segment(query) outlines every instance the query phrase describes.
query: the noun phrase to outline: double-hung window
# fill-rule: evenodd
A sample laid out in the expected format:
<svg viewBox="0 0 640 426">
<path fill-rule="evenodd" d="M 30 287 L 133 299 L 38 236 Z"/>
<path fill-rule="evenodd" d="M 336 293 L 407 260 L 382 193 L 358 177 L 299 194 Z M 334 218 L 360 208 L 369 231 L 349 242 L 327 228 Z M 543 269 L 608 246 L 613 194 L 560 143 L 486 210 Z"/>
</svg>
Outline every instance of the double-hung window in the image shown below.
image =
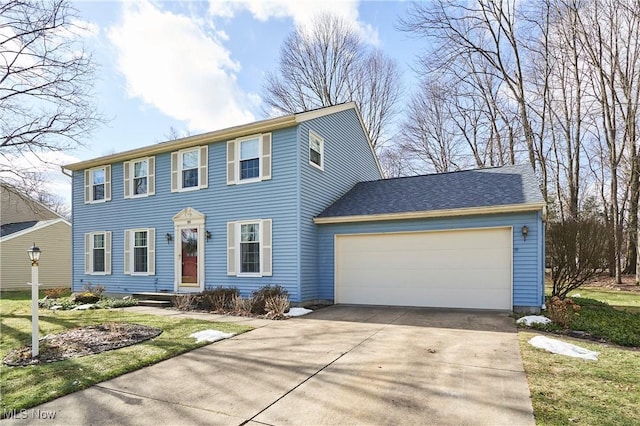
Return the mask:
<svg viewBox="0 0 640 426">
<path fill-rule="evenodd" d="M 124 170 L 124 197 L 128 198 L 142 197 L 155 194 L 155 157 L 148 157 L 124 162 L 123 166 Z"/>
<path fill-rule="evenodd" d="M 171 192 L 186 191 L 208 187 L 208 146 L 199 147 L 181 150 L 171 154 L 171 169 L 172 173 L 171 180 Z"/>
<path fill-rule="evenodd" d="M 324 140 L 318 135 L 310 131 L 309 136 L 309 164 L 323 170 L 324 152 Z"/>
<path fill-rule="evenodd" d="M 155 274 L 155 228 L 146 228 L 144 229 L 133 229 L 125 230 L 124 241 L 125 241 L 124 254 L 124 273 L 134 275 L 151 275 Z"/>
<path fill-rule="evenodd" d="M 240 180 L 256 179 L 260 177 L 260 155 L 259 138 L 255 138 L 253 139 L 245 140 L 239 142 L 240 146 Z"/>
<path fill-rule="evenodd" d="M 254 223 L 246 223 L 240 224 L 240 273 L 260 273 L 260 222 Z"/>
<path fill-rule="evenodd" d="M 84 174 L 85 194 L 85 203 L 92 203 L 109 201 L 111 198 L 111 167 L 108 165 L 85 170 Z"/>
<path fill-rule="evenodd" d="M 227 225 L 227 245 L 228 249 L 227 256 L 228 275 L 247 276 L 272 276 L 272 219 L 259 219 L 254 220 L 237 222 L 229 222 Z"/>
<path fill-rule="evenodd" d="M 85 274 L 106 275 L 111 274 L 111 232 L 107 231 L 99 231 L 85 234 Z"/>
<path fill-rule="evenodd" d="M 232 185 L 271 179 L 271 134 L 268 133 L 236 139 L 227 143 L 227 184 Z"/>
</svg>

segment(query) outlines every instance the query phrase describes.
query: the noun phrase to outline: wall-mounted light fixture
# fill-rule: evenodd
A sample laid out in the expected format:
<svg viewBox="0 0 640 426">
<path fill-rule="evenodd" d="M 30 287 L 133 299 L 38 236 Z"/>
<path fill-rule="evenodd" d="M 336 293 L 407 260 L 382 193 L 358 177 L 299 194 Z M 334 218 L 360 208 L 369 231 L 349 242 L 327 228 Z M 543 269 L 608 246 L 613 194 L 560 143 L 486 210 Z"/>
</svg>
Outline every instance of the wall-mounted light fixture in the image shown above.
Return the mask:
<svg viewBox="0 0 640 426">
<path fill-rule="evenodd" d="M 524 241 L 526 241 L 528 234 L 529 230 L 527 226 L 525 225 L 524 225 L 521 230 Z"/>
<path fill-rule="evenodd" d="M 173 238 L 171 234 L 170 233 L 166 233 L 165 237 L 167 241 L 168 245 L 173 239 Z"/>
<path fill-rule="evenodd" d="M 213 237 L 212 236 L 211 232 L 207 230 L 206 232 L 205 230 L 205 236 L 207 240 L 209 240 Z"/>
</svg>

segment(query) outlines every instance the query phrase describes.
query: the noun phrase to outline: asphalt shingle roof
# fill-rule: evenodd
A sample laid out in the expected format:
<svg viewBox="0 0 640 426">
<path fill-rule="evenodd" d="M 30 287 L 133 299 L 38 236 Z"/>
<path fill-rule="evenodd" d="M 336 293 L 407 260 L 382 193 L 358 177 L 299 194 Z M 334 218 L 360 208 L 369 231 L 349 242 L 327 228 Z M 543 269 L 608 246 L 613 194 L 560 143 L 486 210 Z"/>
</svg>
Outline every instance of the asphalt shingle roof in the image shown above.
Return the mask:
<svg viewBox="0 0 640 426">
<path fill-rule="evenodd" d="M 358 183 L 352 189 L 321 213 L 318 217 L 335 217 L 415 212 L 511 205 L 536 204 L 545 202 L 532 167 L 525 165 L 518 165 L 486 169 L 473 170 L 371 181 Z"/>
<path fill-rule="evenodd" d="M 12 234 L 32 227 L 36 225 L 39 221 L 27 221 L 25 222 L 11 223 L 0 226 L 0 237 L 4 237 Z"/>
</svg>

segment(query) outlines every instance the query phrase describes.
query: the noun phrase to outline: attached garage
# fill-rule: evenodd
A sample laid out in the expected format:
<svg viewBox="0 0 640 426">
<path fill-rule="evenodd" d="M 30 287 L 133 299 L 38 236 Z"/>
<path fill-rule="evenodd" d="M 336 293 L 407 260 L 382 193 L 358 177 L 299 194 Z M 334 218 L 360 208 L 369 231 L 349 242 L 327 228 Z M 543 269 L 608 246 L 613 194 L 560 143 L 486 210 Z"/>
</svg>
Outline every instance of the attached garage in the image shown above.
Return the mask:
<svg viewBox="0 0 640 426">
<path fill-rule="evenodd" d="M 489 228 L 423 232 L 337 235 L 335 242 L 335 303 L 437 307 L 485 309 L 512 309 L 512 276 L 511 272 L 512 234 L 511 228 Z"/>
<path fill-rule="evenodd" d="M 346 194 L 314 218 L 318 231 L 319 299 L 329 299 L 336 303 L 525 311 L 537 313 L 544 302 L 544 234 L 545 204 L 534 172 L 529 166 L 507 166 L 497 168 L 389 179 L 358 183 Z"/>
</svg>

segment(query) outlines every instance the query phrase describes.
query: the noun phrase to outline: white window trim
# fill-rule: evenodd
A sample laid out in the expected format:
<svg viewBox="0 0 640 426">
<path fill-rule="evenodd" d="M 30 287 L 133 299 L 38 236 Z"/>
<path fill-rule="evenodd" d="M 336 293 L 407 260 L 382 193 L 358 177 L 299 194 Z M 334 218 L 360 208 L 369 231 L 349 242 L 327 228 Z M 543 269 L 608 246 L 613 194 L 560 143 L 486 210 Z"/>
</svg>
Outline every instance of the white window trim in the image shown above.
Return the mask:
<svg viewBox="0 0 640 426">
<path fill-rule="evenodd" d="M 237 162 L 236 160 L 236 184 L 244 184 L 258 182 L 262 180 L 263 160 L 262 135 L 255 135 L 236 139 L 236 146 L 235 144 Z M 241 146 L 243 142 L 249 141 L 257 139 L 258 143 L 258 150 L 259 170 L 258 177 L 247 179 L 241 179 Z"/>
<path fill-rule="evenodd" d="M 236 251 L 237 255 L 236 264 L 237 276 L 242 277 L 262 277 L 263 265 L 262 253 L 263 241 L 263 225 L 262 220 L 248 220 L 246 221 L 242 221 L 236 222 L 236 230 L 235 228 L 236 235 L 237 247 Z M 259 244 L 258 248 L 260 259 L 260 272 L 242 272 L 241 267 L 242 262 L 241 255 L 241 248 L 242 244 L 241 237 L 241 231 L 242 225 L 246 225 L 249 224 L 259 224 Z"/>
<path fill-rule="evenodd" d="M 112 255 L 111 250 L 112 240 L 110 231 L 93 231 L 85 234 L 85 275 L 102 276 L 111 275 L 111 265 Z M 105 271 L 94 271 L 94 235 L 104 235 L 104 255 Z M 87 248 L 87 241 L 89 245 Z"/>
<path fill-rule="evenodd" d="M 255 134 L 235 139 L 227 142 L 227 185 L 238 185 L 259 182 L 272 179 L 272 172 L 273 141 L 271 133 L 263 133 L 261 134 Z M 240 157 L 241 149 L 241 143 L 252 139 L 257 139 L 259 147 L 258 151 L 259 167 L 259 176 L 251 179 L 240 179 L 241 173 L 241 161 Z M 265 144 L 268 151 L 269 152 L 265 152 Z"/>
<path fill-rule="evenodd" d="M 123 163 L 123 179 L 125 187 L 124 198 L 144 198 L 155 194 L 155 157 L 149 156 L 150 157 L 137 158 Z M 134 194 L 135 180 L 134 171 L 135 173 L 135 163 L 145 161 L 147 162 L 147 191 L 143 194 Z"/>
<path fill-rule="evenodd" d="M 171 173 L 176 173 L 176 188 L 171 188 L 171 192 L 186 192 L 200 190 L 208 187 L 208 145 L 206 145 L 187 148 L 171 153 L 176 155 L 175 172 L 173 169 L 173 163 Z M 183 188 L 183 174 L 182 163 L 183 153 L 196 151 L 198 156 L 196 171 L 198 171 L 198 185 L 191 187 Z M 202 159 L 204 153 L 206 156 L 206 162 L 203 166 Z"/>
<path fill-rule="evenodd" d="M 125 230 L 124 246 L 124 274 L 134 276 L 151 276 L 155 275 L 155 247 L 156 243 L 155 232 L 155 228 L 138 228 L 134 229 L 129 229 Z M 135 232 L 147 232 L 147 272 L 135 272 Z"/>
<path fill-rule="evenodd" d="M 273 266 L 273 226 L 272 219 L 255 219 L 251 220 L 245 220 L 233 222 L 229 222 L 227 226 L 228 233 L 231 224 L 234 230 L 232 239 L 230 240 L 228 235 L 228 249 L 227 256 L 234 256 L 233 263 L 235 270 L 232 274 L 228 269 L 227 275 L 242 277 L 259 277 L 272 276 Z M 247 224 L 259 224 L 260 240 L 259 239 L 260 265 L 260 272 L 241 272 L 241 226 Z M 265 271 L 265 251 L 269 251 L 270 261 L 270 271 Z M 267 232 L 265 224 L 267 221 L 269 223 Z M 268 239 L 266 233 L 269 232 Z M 267 245 L 267 241 L 271 243 Z"/>
<path fill-rule="evenodd" d="M 85 204 L 92 204 L 103 203 L 111 200 L 111 165 L 104 165 L 85 170 L 84 176 L 85 182 Z M 105 175 L 104 190 L 104 198 L 99 200 L 94 200 L 93 181 L 94 172 L 99 170 L 103 170 Z"/>
<path fill-rule="evenodd" d="M 320 170 L 324 171 L 324 139 L 316 133 L 311 130 L 309 131 L 308 152 L 308 160 L 310 165 Z M 311 160 L 311 142 L 312 138 L 318 140 L 320 144 L 320 166 Z"/>
</svg>

